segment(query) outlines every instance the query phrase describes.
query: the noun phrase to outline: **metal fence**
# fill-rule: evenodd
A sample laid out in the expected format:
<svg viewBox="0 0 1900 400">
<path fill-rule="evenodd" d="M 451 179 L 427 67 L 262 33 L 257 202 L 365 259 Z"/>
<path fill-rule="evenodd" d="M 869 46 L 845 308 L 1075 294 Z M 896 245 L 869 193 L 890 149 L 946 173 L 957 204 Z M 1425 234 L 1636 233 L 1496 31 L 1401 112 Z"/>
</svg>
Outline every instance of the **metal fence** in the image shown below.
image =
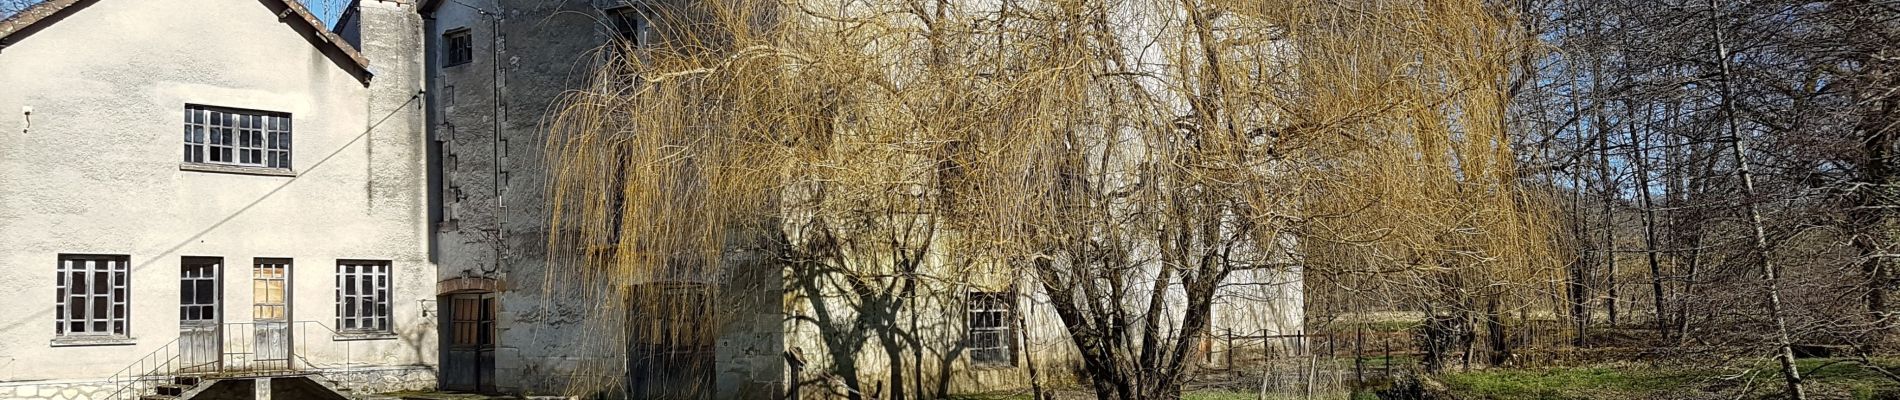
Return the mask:
<svg viewBox="0 0 1900 400">
<path fill-rule="evenodd" d="M 214 378 L 302 375 L 349 372 L 356 360 L 369 358 L 354 353 L 358 349 L 348 337 L 317 321 L 267 321 L 216 324 L 182 330 L 178 338 L 143 356 L 113 375 L 107 382 L 115 390 L 107 399 L 137 399 L 177 384 L 179 377 Z"/>
</svg>

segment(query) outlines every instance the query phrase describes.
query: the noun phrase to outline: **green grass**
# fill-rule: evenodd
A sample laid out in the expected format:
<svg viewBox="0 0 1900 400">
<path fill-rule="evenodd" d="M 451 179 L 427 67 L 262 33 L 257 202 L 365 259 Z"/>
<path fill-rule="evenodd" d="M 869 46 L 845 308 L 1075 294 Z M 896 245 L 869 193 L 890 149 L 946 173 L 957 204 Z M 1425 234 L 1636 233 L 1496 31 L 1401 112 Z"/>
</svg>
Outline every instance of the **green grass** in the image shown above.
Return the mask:
<svg viewBox="0 0 1900 400">
<path fill-rule="evenodd" d="M 1505 369 L 1446 373 L 1437 378 L 1454 395 L 1466 400 L 1626 400 L 1705 398 L 1768 400 L 1780 398 L 1782 389 L 1777 365 L 1771 359 L 1752 363 L 1732 365 L 1727 368 L 1710 367 L 1655 367 L 1638 364 L 1613 364 L 1594 366 L 1535 369 Z M 1823 399 L 1888 400 L 1900 399 L 1900 385 L 1877 372 L 1854 363 L 1837 359 L 1803 359 L 1796 362 L 1804 373 L 1810 398 Z M 1258 400 L 1256 392 L 1246 390 L 1200 389 L 1184 393 L 1183 400 Z M 1027 393 L 952 396 L 959 400 L 1029 400 Z M 1875 359 L 1876 365 L 1900 373 L 1900 358 Z M 1346 393 L 1315 394 L 1315 399 L 1339 399 L 1348 397 Z M 1297 394 L 1281 394 L 1267 400 L 1296 400 L 1305 398 Z M 1374 399 L 1367 392 L 1362 399 Z M 1368 369 L 1379 364 L 1367 362 Z"/>
<path fill-rule="evenodd" d="M 1889 399 L 1900 398 L 1900 384 L 1871 369 L 1854 362 L 1835 359 L 1802 359 L 1796 361 L 1796 365 L 1804 374 L 1803 379 L 1808 383 L 1809 391 L 1821 393 L 1833 397 L 1849 397 L 1857 400 L 1874 399 Z M 1900 372 L 1900 360 L 1892 359 L 1873 359 L 1876 365 L 1886 370 Z M 1762 367 L 1773 373 L 1772 378 L 1779 378 L 1778 369 L 1771 363 Z M 1776 386 L 1774 393 L 1779 393 L 1779 386 Z"/>
<path fill-rule="evenodd" d="M 1444 374 L 1439 378 L 1454 393 L 1464 398 L 1487 399 L 1582 400 L 1676 398 L 1695 391 L 1724 398 L 1774 399 L 1782 395 L 1778 367 L 1771 360 L 1727 369 L 1703 368 L 1655 368 L 1638 365 L 1623 365 L 1523 370 L 1495 370 Z M 1875 371 L 1851 362 L 1838 362 L 1834 359 L 1803 359 L 1796 363 L 1805 374 L 1806 388 L 1816 398 L 1848 398 L 1862 400 L 1900 398 L 1900 385 Z M 1900 359 L 1875 360 L 1883 368 L 1900 371 Z M 1744 369 L 1752 369 L 1753 375 L 1739 377 Z"/>
<path fill-rule="evenodd" d="M 1584 367 L 1580 368 L 1557 368 L 1534 370 L 1499 370 L 1445 374 L 1442 379 L 1452 392 L 1472 398 L 1487 399 L 1523 399 L 1556 400 L 1666 398 L 1667 394 L 1699 386 L 1700 381 L 1710 376 L 1710 371 L 1682 370 L 1659 370 L 1640 367 Z"/>
</svg>

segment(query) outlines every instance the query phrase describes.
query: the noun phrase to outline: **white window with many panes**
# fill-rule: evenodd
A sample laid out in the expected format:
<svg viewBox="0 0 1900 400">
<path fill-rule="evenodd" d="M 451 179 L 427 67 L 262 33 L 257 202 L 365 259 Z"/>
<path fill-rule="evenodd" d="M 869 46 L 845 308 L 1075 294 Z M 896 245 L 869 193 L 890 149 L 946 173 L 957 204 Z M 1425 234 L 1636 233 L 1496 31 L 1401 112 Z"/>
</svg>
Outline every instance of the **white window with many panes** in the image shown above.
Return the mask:
<svg viewBox="0 0 1900 400">
<path fill-rule="evenodd" d="M 969 295 L 968 304 L 968 334 L 970 361 L 977 367 L 1005 367 L 1014 365 L 1014 339 L 1011 328 L 1014 324 L 1013 305 L 1013 295 L 1006 292 L 974 292 Z"/>
<path fill-rule="evenodd" d="M 291 119 L 288 113 L 247 110 L 199 105 L 187 105 L 185 110 L 183 162 L 188 163 L 291 170 Z"/>
<path fill-rule="evenodd" d="M 61 254 L 57 271 L 56 335 L 64 337 L 95 336 L 126 336 L 129 295 L 127 274 L 129 257 L 122 255 L 89 255 Z"/>
<path fill-rule="evenodd" d="M 390 333 L 390 261 L 343 260 L 338 262 L 336 279 L 337 307 L 337 328 L 339 332 L 370 333 Z"/>
</svg>

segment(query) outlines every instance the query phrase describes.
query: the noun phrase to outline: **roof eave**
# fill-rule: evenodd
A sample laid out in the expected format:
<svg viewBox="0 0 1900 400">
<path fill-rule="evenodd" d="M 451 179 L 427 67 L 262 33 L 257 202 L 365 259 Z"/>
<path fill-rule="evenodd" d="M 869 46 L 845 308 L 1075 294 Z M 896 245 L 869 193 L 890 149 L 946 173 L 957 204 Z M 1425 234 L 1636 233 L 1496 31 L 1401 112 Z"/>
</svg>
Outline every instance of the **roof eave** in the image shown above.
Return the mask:
<svg viewBox="0 0 1900 400">
<path fill-rule="evenodd" d="M 326 52 L 333 51 L 348 61 L 339 63 L 353 70 L 362 82 L 367 84 L 373 75 L 369 68 L 369 60 L 357 49 L 328 28 L 298 0 L 273 0 L 284 6 L 292 14 L 296 14 L 296 20 L 315 33 L 315 40 Z M 47 0 L 0 21 L 0 43 L 4 43 L 15 34 L 46 21 L 51 17 L 67 11 L 73 6 L 83 1 L 98 1 L 96 0 Z M 290 14 L 279 14 L 279 19 L 288 18 Z"/>
</svg>

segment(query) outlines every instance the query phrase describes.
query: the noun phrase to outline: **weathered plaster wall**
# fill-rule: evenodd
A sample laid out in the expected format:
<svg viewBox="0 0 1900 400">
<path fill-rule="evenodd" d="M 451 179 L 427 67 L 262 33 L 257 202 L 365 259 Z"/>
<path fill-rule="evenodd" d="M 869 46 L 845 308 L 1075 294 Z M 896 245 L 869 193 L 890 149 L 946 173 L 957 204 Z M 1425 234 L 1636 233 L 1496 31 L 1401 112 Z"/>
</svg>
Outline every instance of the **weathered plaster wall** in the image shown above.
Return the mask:
<svg viewBox="0 0 1900 400">
<path fill-rule="evenodd" d="M 1014 366 L 982 366 L 971 363 L 967 340 L 968 325 L 967 292 L 999 292 L 1011 289 L 1007 279 L 999 280 L 950 271 L 942 254 L 922 268 L 925 276 L 912 296 L 866 296 L 853 289 L 844 271 L 793 266 L 784 290 L 790 305 L 786 321 L 786 349 L 800 353 L 808 363 L 797 376 L 800 390 L 810 395 L 845 394 L 852 386 L 865 393 L 893 394 L 892 382 L 903 381 L 905 396 L 933 397 L 948 394 L 1028 389 L 1031 362 L 1045 385 L 1078 384 L 1083 363 L 1048 296 L 1031 277 L 1014 284 L 1023 329 L 1010 339 L 1017 352 Z M 1232 332 L 1237 335 L 1298 334 L 1303 326 L 1301 283 L 1297 269 L 1236 273 L 1216 296 L 1212 326 L 1214 334 Z M 886 277 L 871 281 L 888 282 Z"/>
<path fill-rule="evenodd" d="M 979 366 L 972 363 L 969 356 L 967 295 L 971 292 L 1001 292 L 1011 289 L 1007 279 L 979 279 L 968 274 L 951 272 L 941 255 L 934 255 L 931 262 L 919 268 L 924 272 L 914 291 L 905 296 L 900 289 L 867 296 L 852 289 L 849 272 L 813 266 L 792 266 L 784 285 L 790 308 L 785 320 L 786 348 L 801 355 L 807 363 L 794 379 L 799 390 L 811 396 L 842 395 L 854 390 L 890 396 L 900 389 L 905 396 L 923 397 L 1027 388 L 1029 364 L 1033 362 L 1044 384 L 1071 383 L 1080 364 L 1061 322 L 1050 307 L 1047 297 L 1027 282 L 1017 283 L 1016 310 L 1022 315 L 1023 330 L 1012 329 L 1011 345 L 1017 349 L 1013 366 Z M 874 279 L 882 287 L 901 288 L 885 279 Z M 901 380 L 903 389 L 890 387 Z"/>
<path fill-rule="evenodd" d="M 180 256 L 223 256 L 223 319 L 231 323 L 251 320 L 253 257 L 293 258 L 290 303 L 292 319 L 334 325 L 337 259 L 392 260 L 392 306 L 394 336 L 342 344 L 326 333 L 304 337 L 316 349 L 306 354 L 313 362 L 335 363 L 344 355 L 361 364 L 430 365 L 435 360 L 435 322 L 423 314 L 432 297 L 435 267 L 425 253 L 426 213 L 417 104 L 409 101 L 416 84 L 402 82 L 404 63 L 377 64 L 375 69 L 391 78 L 367 85 L 312 43 L 311 32 L 277 16 L 281 7 L 261 0 L 98 0 L 0 49 L 0 162 L 0 236 L 9 240 L 0 250 L 0 302 L 15 307 L 0 318 L 0 382 L 105 377 L 178 337 Z M 189 103 L 292 113 L 295 177 L 181 171 L 183 108 Z M 130 255 L 130 343 L 108 346 L 54 347 L 54 271 L 60 253 Z M 371 54 L 385 62 L 399 57 L 371 39 Z M 368 130 L 387 114 L 391 121 Z"/>
</svg>

